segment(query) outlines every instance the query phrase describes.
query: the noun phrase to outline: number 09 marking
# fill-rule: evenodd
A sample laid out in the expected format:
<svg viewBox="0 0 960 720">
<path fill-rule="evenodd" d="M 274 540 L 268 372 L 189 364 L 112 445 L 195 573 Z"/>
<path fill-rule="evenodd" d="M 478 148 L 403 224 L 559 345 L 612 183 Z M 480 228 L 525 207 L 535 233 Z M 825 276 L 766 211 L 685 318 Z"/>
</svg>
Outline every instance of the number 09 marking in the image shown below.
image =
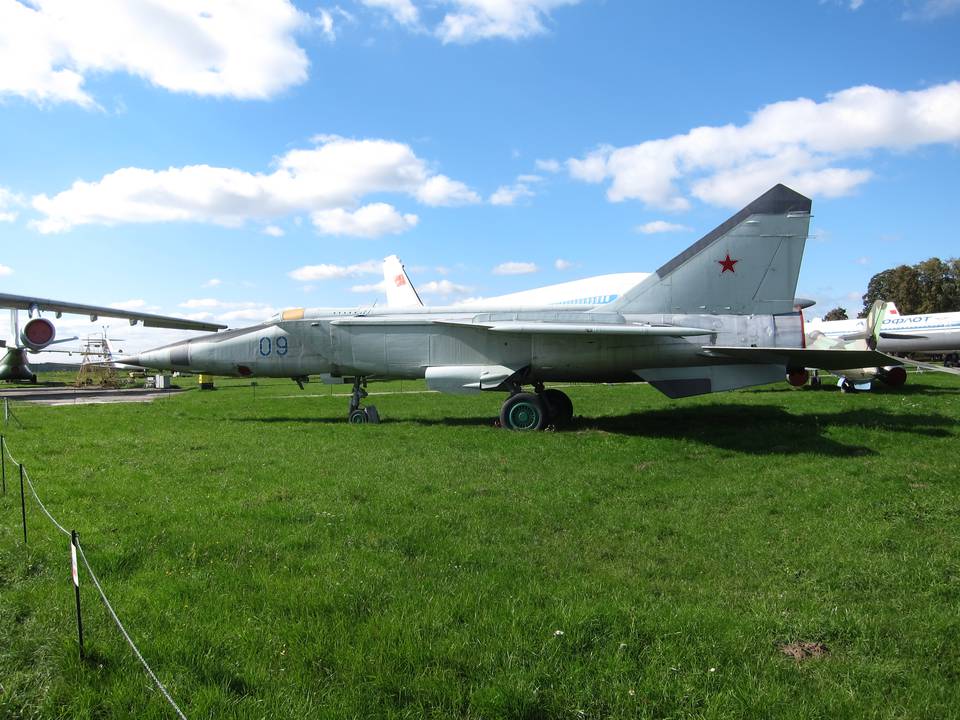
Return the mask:
<svg viewBox="0 0 960 720">
<path fill-rule="evenodd" d="M 266 357 L 272 354 L 273 348 L 273 344 L 270 337 L 261 337 L 259 341 L 259 355 Z M 288 340 L 284 335 L 276 338 L 275 344 L 276 354 L 279 356 L 285 356 L 288 351 Z"/>
</svg>

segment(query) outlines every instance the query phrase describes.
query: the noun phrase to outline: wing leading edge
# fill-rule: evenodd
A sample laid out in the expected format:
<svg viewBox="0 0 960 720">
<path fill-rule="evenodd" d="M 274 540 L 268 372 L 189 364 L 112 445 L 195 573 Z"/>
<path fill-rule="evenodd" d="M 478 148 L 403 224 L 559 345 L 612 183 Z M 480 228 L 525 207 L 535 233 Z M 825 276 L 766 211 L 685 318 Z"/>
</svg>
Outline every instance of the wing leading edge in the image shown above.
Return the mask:
<svg viewBox="0 0 960 720">
<path fill-rule="evenodd" d="M 101 316 L 128 320 L 132 324 L 140 322 L 146 327 L 207 331 L 212 332 L 226 328 L 226 325 L 191 320 L 180 318 L 125 310 L 114 308 L 33 297 L 7 294 L 0 294 L 0 308 L 53 312 L 59 314 L 64 313 L 90 316 L 92 321 Z"/>
</svg>

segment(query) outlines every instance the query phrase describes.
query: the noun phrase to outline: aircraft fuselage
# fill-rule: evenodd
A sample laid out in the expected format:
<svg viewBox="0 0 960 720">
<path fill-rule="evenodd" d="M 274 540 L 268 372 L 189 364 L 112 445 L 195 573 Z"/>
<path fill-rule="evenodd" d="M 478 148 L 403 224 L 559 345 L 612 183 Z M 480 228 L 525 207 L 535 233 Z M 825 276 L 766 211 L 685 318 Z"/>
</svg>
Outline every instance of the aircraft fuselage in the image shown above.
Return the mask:
<svg viewBox="0 0 960 720">
<path fill-rule="evenodd" d="M 399 314 L 395 311 L 355 313 L 318 311 L 296 320 L 275 320 L 260 325 L 203 336 L 138 355 L 137 363 L 151 367 L 245 377 L 296 377 L 319 374 L 389 378 L 423 378 L 428 368 L 458 366 L 500 366 L 525 369 L 529 381 L 577 381 L 608 382 L 635 381 L 643 368 L 686 367 L 717 363 L 703 356 L 704 345 L 772 346 L 801 347 L 800 315 L 636 315 L 562 312 L 555 309 L 484 312 L 425 308 Z M 628 323 L 702 328 L 705 333 L 692 337 L 657 337 L 584 331 L 555 334 L 492 332 L 487 327 L 494 322 L 554 323 L 581 320 L 587 316 L 596 326 L 622 326 Z"/>
</svg>

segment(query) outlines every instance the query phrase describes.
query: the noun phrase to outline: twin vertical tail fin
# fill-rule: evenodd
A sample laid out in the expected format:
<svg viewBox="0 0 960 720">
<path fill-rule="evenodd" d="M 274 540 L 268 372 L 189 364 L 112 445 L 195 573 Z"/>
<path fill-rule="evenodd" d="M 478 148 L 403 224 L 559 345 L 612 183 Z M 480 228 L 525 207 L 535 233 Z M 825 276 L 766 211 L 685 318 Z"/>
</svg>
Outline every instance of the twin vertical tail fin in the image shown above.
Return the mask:
<svg viewBox="0 0 960 720">
<path fill-rule="evenodd" d="M 802 256 L 809 228 L 811 200 L 779 183 L 660 268 L 603 310 L 631 314 L 779 314 L 792 312 Z"/>
</svg>

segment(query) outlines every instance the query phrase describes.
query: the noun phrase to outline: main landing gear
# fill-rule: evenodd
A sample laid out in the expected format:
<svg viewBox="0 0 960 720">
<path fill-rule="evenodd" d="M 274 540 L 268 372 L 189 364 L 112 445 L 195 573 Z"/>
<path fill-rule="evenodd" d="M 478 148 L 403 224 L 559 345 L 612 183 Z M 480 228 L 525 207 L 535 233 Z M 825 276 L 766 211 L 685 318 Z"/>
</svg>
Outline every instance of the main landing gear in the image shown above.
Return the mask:
<svg viewBox="0 0 960 720">
<path fill-rule="evenodd" d="M 360 407 L 361 400 L 369 395 L 366 390 L 366 379 L 362 377 L 357 377 L 354 381 L 348 416 L 348 422 L 352 424 L 362 424 L 367 423 L 376 424 L 380 421 L 378 413 L 375 406 Z"/>
<path fill-rule="evenodd" d="M 511 394 L 501 407 L 500 416 L 500 426 L 506 429 L 522 431 L 529 430 L 542 430 L 551 424 L 560 427 L 570 424 L 573 416 L 573 403 L 564 392 L 554 388 L 544 389 L 542 383 L 536 383 L 534 387 L 535 393 L 522 392 L 519 385 L 514 387 Z"/>
</svg>

